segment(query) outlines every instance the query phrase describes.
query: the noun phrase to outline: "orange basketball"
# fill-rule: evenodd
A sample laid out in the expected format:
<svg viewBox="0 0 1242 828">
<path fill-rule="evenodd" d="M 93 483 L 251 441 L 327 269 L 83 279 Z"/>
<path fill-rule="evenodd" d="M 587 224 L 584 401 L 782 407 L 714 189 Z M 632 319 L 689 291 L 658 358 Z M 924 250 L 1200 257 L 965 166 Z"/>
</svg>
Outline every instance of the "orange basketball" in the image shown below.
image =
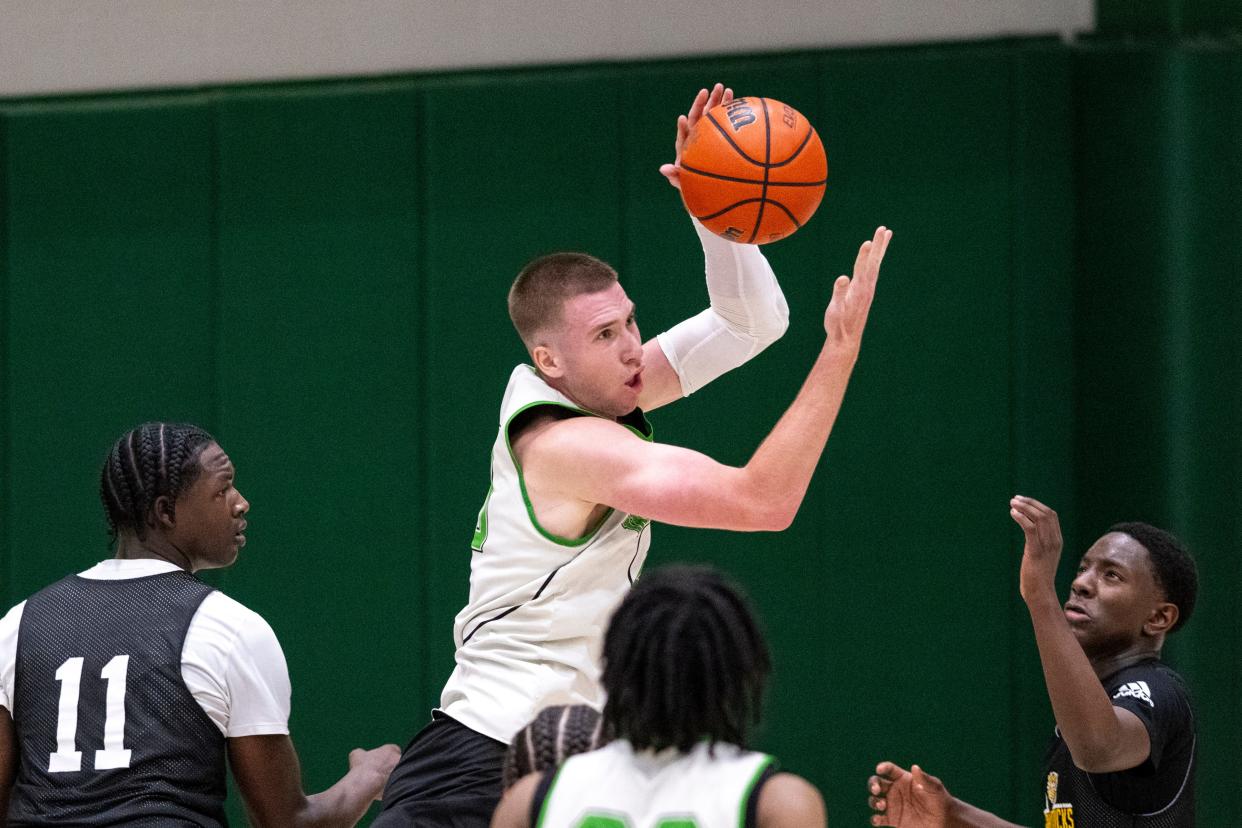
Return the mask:
<svg viewBox="0 0 1242 828">
<path fill-rule="evenodd" d="M 710 109 L 694 126 L 683 148 L 680 177 L 682 198 L 689 212 L 705 226 L 722 237 L 742 243 L 766 244 L 789 236 L 808 221 L 820 204 L 826 183 L 827 165 L 823 146 L 814 128 L 801 114 L 788 105 L 769 98 L 743 97 Z"/>
</svg>

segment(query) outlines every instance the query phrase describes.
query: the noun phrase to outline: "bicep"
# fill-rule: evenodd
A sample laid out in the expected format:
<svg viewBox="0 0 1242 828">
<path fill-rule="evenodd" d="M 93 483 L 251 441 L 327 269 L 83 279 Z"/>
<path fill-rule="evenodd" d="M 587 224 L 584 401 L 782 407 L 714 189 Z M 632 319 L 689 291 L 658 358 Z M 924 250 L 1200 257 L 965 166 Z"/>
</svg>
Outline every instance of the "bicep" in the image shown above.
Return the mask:
<svg viewBox="0 0 1242 828">
<path fill-rule="evenodd" d="M 1121 706 L 1114 706 L 1113 710 L 1117 720 L 1119 734 L 1117 747 L 1109 767 L 1100 772 L 1127 770 L 1143 764 L 1151 754 L 1151 738 L 1147 726 L 1137 714 Z"/>
<path fill-rule="evenodd" d="M 7 825 L 7 816 L 9 802 L 17 768 L 17 756 L 14 724 L 8 709 L 0 706 L 0 826 Z"/>
<path fill-rule="evenodd" d="M 227 740 L 229 758 L 232 771 L 252 822 L 259 826 L 282 826 L 292 824 L 295 816 L 307 807 L 307 802 L 301 783 L 300 763 L 289 735 L 257 735 L 231 738 Z"/>
<path fill-rule="evenodd" d="M 542 433 L 527 449 L 524 473 L 538 485 L 565 496 L 639 515 L 658 522 L 685 526 L 730 529 L 753 529 L 752 499 L 743 470 L 722 464 L 705 455 L 689 449 L 644 441 L 619 424 L 600 419 L 583 417 L 562 421 Z"/>
</svg>

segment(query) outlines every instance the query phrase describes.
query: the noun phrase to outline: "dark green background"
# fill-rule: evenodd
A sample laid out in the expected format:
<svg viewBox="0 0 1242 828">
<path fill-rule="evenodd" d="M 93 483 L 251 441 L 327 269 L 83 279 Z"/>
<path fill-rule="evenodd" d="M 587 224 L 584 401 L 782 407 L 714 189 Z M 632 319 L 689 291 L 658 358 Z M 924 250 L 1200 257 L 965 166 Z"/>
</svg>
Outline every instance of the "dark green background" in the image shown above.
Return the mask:
<svg viewBox="0 0 1242 828">
<path fill-rule="evenodd" d="M 701 252 L 677 197 L 656 171 L 671 156 L 674 120 L 702 84 L 716 80 L 793 104 L 817 125 L 829 153 L 829 188 L 816 219 L 768 252 L 793 308 L 790 333 L 754 362 L 653 418 L 658 438 L 743 464 L 790 400 L 822 339 L 821 317 L 832 277 L 849 269 L 857 246 L 882 222 L 895 230 L 862 356 L 824 461 L 792 529 L 759 536 L 657 527 L 650 563 L 708 560 L 733 573 L 761 609 L 777 664 L 759 744 L 823 789 L 833 824 L 865 824 L 865 778 L 879 758 L 920 762 L 964 798 L 1030 825 L 1041 808 L 1040 754 L 1053 724 L 1016 576 L 1021 536 L 1006 512 L 1012 492 L 1036 495 L 1062 512 L 1068 544 L 1064 572 L 1111 521 L 1143 518 L 1177 530 L 1198 553 L 1204 586 L 1197 618 L 1168 648 L 1199 697 L 1201 825 L 1242 822 L 1236 688 L 1242 676 L 1242 624 L 1230 607 L 1242 575 L 1239 562 L 1242 218 L 1242 48 L 1218 42 L 1065 45 L 1040 39 L 40 100 L 0 100 L 0 596 L 6 605 L 109 554 L 96 493 L 98 467 L 112 439 L 144 419 L 192 420 L 213 430 L 234 460 L 252 508 L 250 542 L 235 568 L 208 577 L 267 618 L 283 642 L 295 687 L 292 727 L 309 791 L 325 788 L 343 772 L 348 748 L 407 739 L 425 720 L 452 665 L 451 618 L 466 599 L 471 529 L 487 485 L 488 454 L 505 377 L 524 355 L 504 313 L 506 287 L 525 260 L 553 249 L 585 249 L 617 264 L 649 336 L 704 307 Z"/>
</svg>

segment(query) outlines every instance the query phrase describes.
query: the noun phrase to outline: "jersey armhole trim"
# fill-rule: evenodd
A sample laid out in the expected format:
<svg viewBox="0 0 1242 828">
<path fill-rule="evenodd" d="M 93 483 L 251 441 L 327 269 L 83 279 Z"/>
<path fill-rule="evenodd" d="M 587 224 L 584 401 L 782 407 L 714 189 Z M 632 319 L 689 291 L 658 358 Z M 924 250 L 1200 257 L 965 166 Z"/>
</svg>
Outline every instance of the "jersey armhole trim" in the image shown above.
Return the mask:
<svg viewBox="0 0 1242 828">
<path fill-rule="evenodd" d="M 774 757 L 766 756 L 757 769 L 748 785 L 741 803 L 738 824 L 739 828 L 757 828 L 758 823 L 757 816 L 758 803 L 760 792 L 764 784 L 778 772 Z"/>
<path fill-rule="evenodd" d="M 545 771 L 541 777 L 532 797 L 530 813 L 530 825 L 534 828 L 540 828 L 545 818 L 552 791 L 563 765 L 552 771 Z"/>
<path fill-rule="evenodd" d="M 611 507 L 601 517 L 595 526 L 580 538 L 568 538 L 548 532 L 539 522 L 536 516 L 527 490 L 523 468 L 514 452 L 510 435 L 510 429 L 516 418 L 529 410 L 540 407 L 552 407 L 567 410 L 578 416 L 596 416 L 585 410 L 555 401 L 536 401 L 523 406 L 513 413 L 506 421 L 504 427 L 504 437 L 507 450 L 517 474 L 521 496 L 531 525 L 546 539 L 559 545 L 571 547 L 579 547 L 589 542 L 597 533 L 614 511 Z"/>
</svg>

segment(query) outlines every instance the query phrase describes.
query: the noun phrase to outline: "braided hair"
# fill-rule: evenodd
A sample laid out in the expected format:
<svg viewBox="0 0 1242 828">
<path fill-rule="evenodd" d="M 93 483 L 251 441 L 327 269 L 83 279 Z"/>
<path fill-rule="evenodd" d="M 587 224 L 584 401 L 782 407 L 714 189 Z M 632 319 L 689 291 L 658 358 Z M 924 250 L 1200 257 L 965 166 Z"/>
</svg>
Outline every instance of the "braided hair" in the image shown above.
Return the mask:
<svg viewBox="0 0 1242 828">
<path fill-rule="evenodd" d="M 175 502 L 178 496 L 191 486 L 201 471 L 199 460 L 202 449 L 215 440 L 204 430 L 194 425 L 154 422 L 143 424 L 121 436 L 113 445 L 102 468 L 100 480 L 100 494 L 108 524 L 111 541 L 115 543 L 121 531 L 133 531 L 141 540 L 146 538 L 147 518 L 156 500 L 163 495 Z"/>
<path fill-rule="evenodd" d="M 604 745 L 601 714 L 586 704 L 558 705 L 546 707 L 514 737 L 506 753 L 503 771 L 503 786 L 506 790 L 523 777 L 531 773 L 549 770 L 557 766 L 570 756 L 591 751 Z"/>
<path fill-rule="evenodd" d="M 604 641 L 602 682 L 608 697 L 603 714 L 606 736 L 627 739 L 637 749 L 661 750 L 672 746 L 685 754 L 701 741 L 726 742 L 745 748 L 749 727 L 758 722 L 764 690 L 771 667 L 768 647 L 745 598 L 718 573 L 708 567 L 668 566 L 640 579 L 613 615 Z"/>
</svg>

